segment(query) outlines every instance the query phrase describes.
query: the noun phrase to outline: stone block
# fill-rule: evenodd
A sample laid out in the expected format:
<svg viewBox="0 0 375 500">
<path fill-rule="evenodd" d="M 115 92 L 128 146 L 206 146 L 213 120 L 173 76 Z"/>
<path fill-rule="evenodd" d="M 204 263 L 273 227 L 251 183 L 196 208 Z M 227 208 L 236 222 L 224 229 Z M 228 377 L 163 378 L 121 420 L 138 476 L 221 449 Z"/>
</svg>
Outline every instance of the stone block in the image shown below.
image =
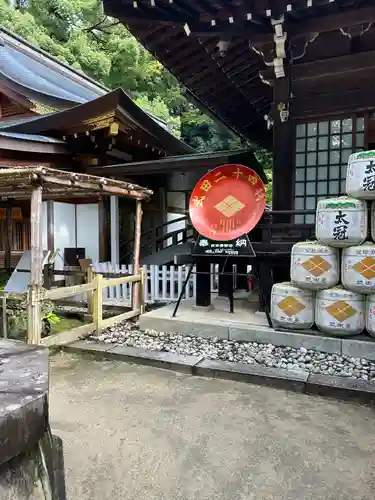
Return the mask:
<svg viewBox="0 0 375 500">
<path fill-rule="evenodd" d="M 180 333 L 184 335 L 205 337 L 203 338 L 215 337 L 227 340 L 229 336 L 228 326 L 220 323 L 205 323 L 198 321 L 192 321 L 180 320 L 177 318 L 160 318 L 153 316 L 142 315 L 139 319 L 139 325 L 141 329 L 152 329 L 161 332 L 173 332 Z"/>
<path fill-rule="evenodd" d="M 75 353 L 73 352 L 79 353 L 83 351 L 98 352 L 105 352 L 113 348 L 114 344 L 108 344 L 101 342 L 80 340 L 64 346 L 61 348 L 65 351 Z"/>
<path fill-rule="evenodd" d="M 206 360 L 202 360 L 195 368 L 195 375 L 209 376 L 252 383 L 261 385 L 265 385 L 299 392 L 303 392 L 309 373 L 303 370 L 291 371 L 281 369 L 265 367 L 261 365 L 251 365 L 239 363 L 229 363 L 224 361 Z"/>
<path fill-rule="evenodd" d="M 328 337 L 317 335 L 306 334 L 294 332 L 286 332 L 260 326 L 259 327 L 251 326 L 246 327 L 244 326 L 233 325 L 229 327 L 229 340 L 256 342 L 267 344 L 269 343 L 278 346 L 283 346 L 295 348 L 303 347 L 333 354 L 341 354 L 341 339 Z"/>
<path fill-rule="evenodd" d="M 355 399 L 369 403 L 375 402 L 375 385 L 372 381 L 327 375 L 311 374 L 308 378 L 306 385 L 306 393 L 311 394 L 332 397 L 338 399 L 350 400 Z"/>
<path fill-rule="evenodd" d="M 368 340 L 346 339 L 342 339 L 342 354 L 353 357 L 364 358 L 374 361 L 375 359 L 375 341 Z"/>
<path fill-rule="evenodd" d="M 44 434 L 48 420 L 48 386 L 49 380 L 48 367 L 48 349 L 34 346 L 28 346 L 22 343 L 2 340 L 0 344 L 0 435 L 8 438 L 2 440 L 0 448 L 0 465 L 21 453 L 26 448 L 35 444 Z"/>
<path fill-rule="evenodd" d="M 129 361 L 135 362 L 135 363 L 171 369 L 182 372 L 191 374 L 194 366 L 200 362 L 202 358 L 195 356 L 186 356 L 173 353 L 154 351 L 138 348 L 123 346 L 117 346 L 106 352 L 109 356 L 118 358 Z"/>
</svg>

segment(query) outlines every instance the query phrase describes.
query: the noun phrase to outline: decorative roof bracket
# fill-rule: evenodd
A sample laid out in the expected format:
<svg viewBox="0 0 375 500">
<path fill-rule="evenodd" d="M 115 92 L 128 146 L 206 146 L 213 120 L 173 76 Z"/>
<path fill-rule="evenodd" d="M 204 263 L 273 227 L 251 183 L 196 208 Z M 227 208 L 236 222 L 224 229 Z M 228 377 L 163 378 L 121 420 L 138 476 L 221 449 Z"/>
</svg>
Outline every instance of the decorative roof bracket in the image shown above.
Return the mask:
<svg viewBox="0 0 375 500">
<path fill-rule="evenodd" d="M 275 52 L 276 56 L 273 61 L 273 64 L 276 78 L 281 78 L 285 77 L 284 59 L 287 57 L 286 52 L 286 46 L 287 34 L 284 30 L 283 24 L 284 22 L 284 15 L 277 19 L 271 19 L 271 23 L 273 27 L 274 31 L 274 36 Z"/>
</svg>

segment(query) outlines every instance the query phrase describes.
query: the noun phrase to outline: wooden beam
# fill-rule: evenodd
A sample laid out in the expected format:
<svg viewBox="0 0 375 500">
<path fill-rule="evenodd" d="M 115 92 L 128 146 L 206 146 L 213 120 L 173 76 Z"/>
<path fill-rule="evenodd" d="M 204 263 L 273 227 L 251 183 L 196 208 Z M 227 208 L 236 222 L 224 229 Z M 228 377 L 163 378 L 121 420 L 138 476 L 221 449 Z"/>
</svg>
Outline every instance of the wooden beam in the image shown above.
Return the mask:
<svg viewBox="0 0 375 500">
<path fill-rule="evenodd" d="M 121 195 L 130 196 L 137 199 L 143 199 L 144 197 L 141 191 L 136 191 L 131 189 L 127 189 L 121 188 L 114 186 L 110 186 L 103 183 L 102 184 L 98 183 L 97 184 L 90 182 L 66 179 L 61 178 L 50 175 L 40 175 L 41 180 L 48 184 L 65 186 L 74 189 L 82 189 L 82 195 L 87 194 L 87 191 L 93 191 L 99 193 L 97 194 L 106 193 L 116 195 Z M 67 196 L 69 193 L 69 189 L 66 192 Z"/>
<path fill-rule="evenodd" d="M 289 36 L 299 36 L 311 33 L 320 33 L 333 31 L 348 27 L 375 22 L 375 6 L 358 8 L 355 7 L 350 9 L 329 15 L 323 15 L 320 17 L 314 17 L 304 20 L 299 20 L 294 23 L 290 22 L 290 30 L 288 30 Z"/>
<path fill-rule="evenodd" d="M 304 94 L 301 98 L 296 97 L 292 102 L 292 111 L 294 119 L 305 119 L 309 117 L 322 116 L 326 116 L 339 113 L 357 112 L 375 109 L 375 94 L 371 88 L 364 88 L 360 88 L 338 93 L 330 93 L 314 96 Z"/>
<path fill-rule="evenodd" d="M 57 346 L 64 345 L 70 343 L 87 336 L 92 333 L 95 328 L 94 322 L 89 324 L 85 324 L 70 330 L 67 330 L 60 333 L 51 335 L 42 339 L 41 344 L 46 347 Z"/>
<path fill-rule="evenodd" d="M 195 36 L 218 36 L 225 35 L 236 36 L 239 34 L 246 33 L 248 37 L 252 35 L 258 36 L 259 40 L 265 41 L 269 41 L 270 34 L 272 38 L 272 29 L 271 24 L 264 26 L 245 20 L 245 15 L 241 21 L 232 24 L 228 22 L 217 19 L 214 25 L 210 22 L 204 22 L 200 21 L 199 16 L 189 16 L 185 14 L 179 14 L 175 11 L 169 15 L 165 13 L 157 12 L 154 9 L 142 10 L 126 6 L 122 4 L 118 10 L 114 8 L 114 15 L 118 18 L 125 24 L 146 24 L 153 23 L 174 26 L 178 26 L 184 29 L 188 37 L 191 34 Z"/>
<path fill-rule="evenodd" d="M 30 220 L 31 242 L 31 275 L 29 291 L 28 314 L 28 344 L 40 344 L 41 340 L 41 326 L 40 295 L 42 284 L 42 247 L 41 228 L 42 206 L 42 186 L 34 186 L 31 196 L 31 211 Z"/>
<path fill-rule="evenodd" d="M 108 328 L 117 324 L 121 322 L 132 318 L 137 317 L 142 313 L 141 309 L 136 310 L 132 310 L 113 317 L 105 319 L 101 321 L 101 329 Z"/>
<path fill-rule="evenodd" d="M 267 26 L 258 25 L 250 21 L 236 20 L 232 23 L 217 20 L 215 24 L 202 22 L 192 16 L 181 15 L 174 13 L 170 16 L 161 15 L 150 10 L 142 11 L 121 5 L 118 9 L 114 8 L 113 13 L 125 24 L 135 25 L 154 23 L 156 27 L 161 24 L 183 27 L 186 23 L 188 26 L 187 33 L 199 37 L 211 37 L 224 36 L 231 37 L 239 36 L 250 40 L 254 45 L 261 45 L 273 41 L 273 34 L 271 23 Z M 295 18 L 290 14 L 288 33 L 289 37 L 297 37 L 312 33 L 320 33 L 338 30 L 342 28 L 375 22 L 375 7 L 366 6 L 361 8 L 357 6 L 329 15 L 323 15 L 319 17 L 311 17 L 307 19 Z"/>
<path fill-rule="evenodd" d="M 91 282 L 91 283 L 82 284 L 59 288 L 55 288 L 48 290 L 44 292 L 44 298 L 50 300 L 56 300 L 66 298 L 77 295 L 83 293 L 92 291 L 93 288 L 95 288 L 95 284 Z"/>
<path fill-rule="evenodd" d="M 292 76 L 293 80 L 307 80 L 316 79 L 350 73 L 357 73 L 364 70 L 375 69 L 375 51 L 369 51 L 367 52 L 358 53 L 348 55 L 309 62 L 294 65 L 292 71 Z"/>
<path fill-rule="evenodd" d="M 16 151 L 32 153 L 41 154 L 50 154 L 67 155 L 71 154 L 66 145 L 62 143 L 52 143 L 36 141 L 24 140 L 17 138 L 8 137 L 0 136 L 0 149 L 12 151 Z"/>
</svg>

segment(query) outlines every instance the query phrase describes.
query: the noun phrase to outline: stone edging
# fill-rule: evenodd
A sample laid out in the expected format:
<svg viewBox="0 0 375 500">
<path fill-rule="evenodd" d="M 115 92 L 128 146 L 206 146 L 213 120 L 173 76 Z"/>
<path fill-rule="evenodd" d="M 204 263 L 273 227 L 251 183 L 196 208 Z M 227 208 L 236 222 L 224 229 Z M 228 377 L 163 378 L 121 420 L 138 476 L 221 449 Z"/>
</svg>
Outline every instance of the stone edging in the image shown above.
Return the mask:
<svg viewBox="0 0 375 500">
<path fill-rule="evenodd" d="M 342 400 L 354 399 L 367 403 L 375 403 L 375 382 L 327 375 L 312 374 L 304 370 L 292 371 L 276 368 L 271 368 L 260 365 L 253 365 L 206 359 L 202 357 L 180 355 L 167 352 L 162 352 L 124 346 L 113 347 L 107 344 L 91 343 L 82 340 L 60 347 L 63 351 L 82 354 L 88 354 L 103 359 L 115 359 L 138 364 L 158 367 L 192 375 L 220 378 L 269 386 L 302 393 L 332 397 Z"/>
</svg>

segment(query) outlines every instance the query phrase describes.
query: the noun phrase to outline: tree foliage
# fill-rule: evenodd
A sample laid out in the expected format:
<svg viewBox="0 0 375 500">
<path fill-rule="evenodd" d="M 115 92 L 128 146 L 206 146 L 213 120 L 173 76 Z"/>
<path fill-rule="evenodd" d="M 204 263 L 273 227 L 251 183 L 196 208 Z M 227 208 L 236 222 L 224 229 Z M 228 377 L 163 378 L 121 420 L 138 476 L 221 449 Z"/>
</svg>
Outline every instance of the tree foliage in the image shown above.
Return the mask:
<svg viewBox="0 0 375 500">
<path fill-rule="evenodd" d="M 61 61 L 83 72 L 109 88 L 122 87 L 131 94 L 137 104 L 147 111 L 167 122 L 174 133 L 199 151 L 227 150 L 248 147 L 243 141 L 232 135 L 221 125 L 213 121 L 190 103 L 183 95 L 176 79 L 147 51 L 138 42 L 121 23 L 104 15 L 100 0 L 0 0 L 0 21 L 3 25 L 49 53 Z M 258 151 L 258 159 L 266 168 L 270 166 L 270 158 L 265 151 Z"/>
</svg>

